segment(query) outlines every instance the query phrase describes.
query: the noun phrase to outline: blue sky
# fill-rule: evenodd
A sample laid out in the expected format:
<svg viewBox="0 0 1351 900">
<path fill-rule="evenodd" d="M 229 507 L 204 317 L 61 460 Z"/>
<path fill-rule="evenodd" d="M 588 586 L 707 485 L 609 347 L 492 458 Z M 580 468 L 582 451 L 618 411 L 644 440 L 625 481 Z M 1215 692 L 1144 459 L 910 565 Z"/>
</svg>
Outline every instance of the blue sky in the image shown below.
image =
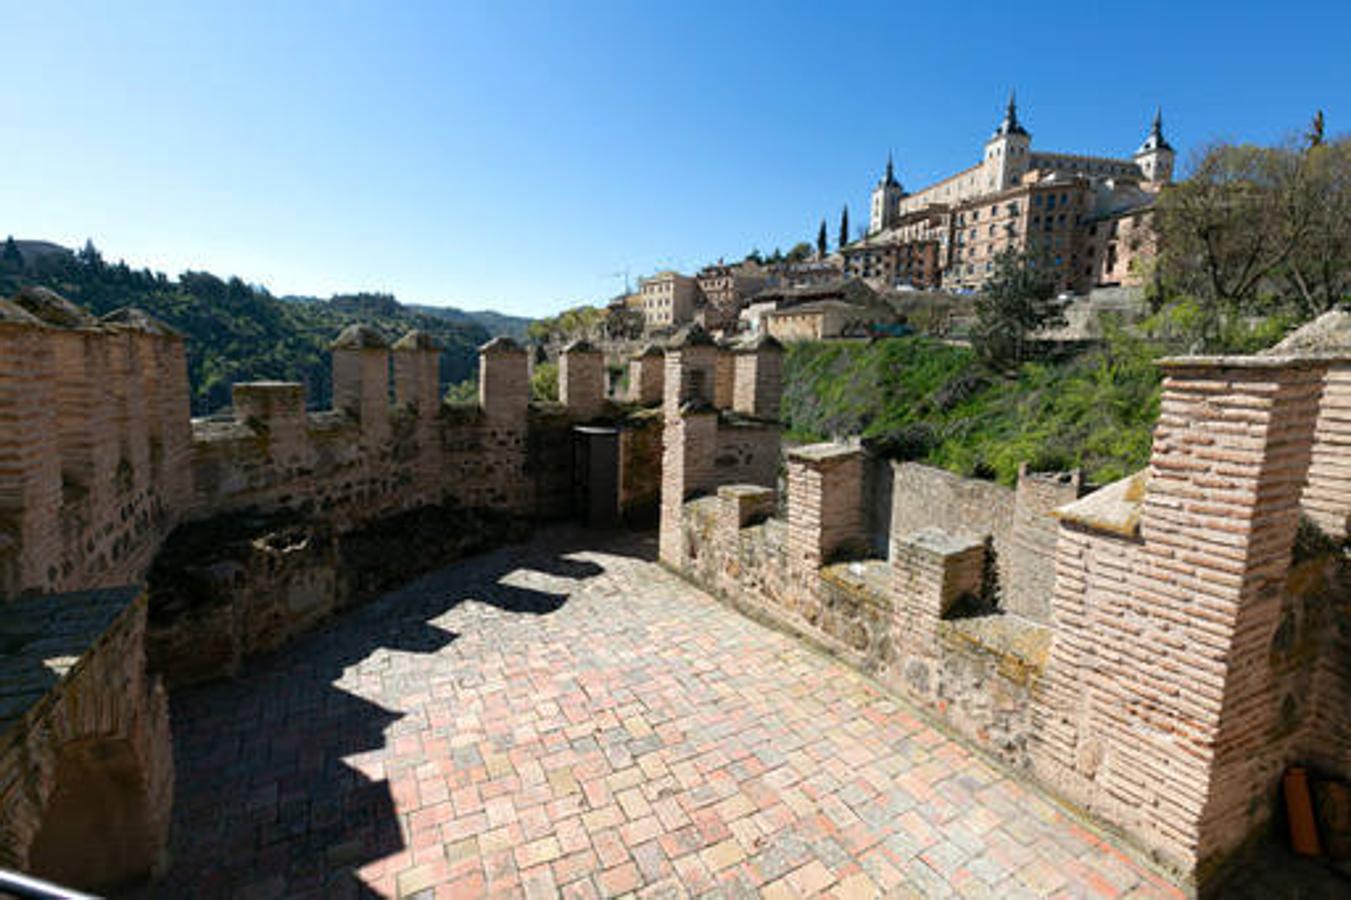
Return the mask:
<svg viewBox="0 0 1351 900">
<path fill-rule="evenodd" d="M 914 187 L 975 161 L 1013 86 L 1036 148 L 1127 156 L 1143 138 L 1156 103 L 1163 105 L 1166 134 L 1183 155 L 1214 138 L 1273 141 L 1301 128 L 1322 107 L 1332 133 L 1351 131 L 1351 2 L 877 4 L 496 2 L 490 3 L 70 3 L 0 0 L 0 46 L 5 60 L 0 123 L 0 233 L 76 244 L 91 236 L 107 256 L 171 273 L 194 267 L 265 284 L 277 294 L 386 289 L 409 301 L 538 315 L 616 293 L 624 277 L 812 239 L 824 215 L 833 240 L 842 203 L 856 225 L 866 217 L 867 194 L 891 149 L 903 184 Z"/>
</svg>

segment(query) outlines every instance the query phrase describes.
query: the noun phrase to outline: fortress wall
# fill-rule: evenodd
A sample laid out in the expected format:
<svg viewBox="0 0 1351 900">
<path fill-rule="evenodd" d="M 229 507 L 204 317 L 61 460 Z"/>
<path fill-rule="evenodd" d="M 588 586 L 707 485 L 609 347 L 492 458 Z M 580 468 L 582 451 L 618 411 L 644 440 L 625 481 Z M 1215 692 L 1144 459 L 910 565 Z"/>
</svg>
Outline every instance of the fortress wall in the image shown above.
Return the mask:
<svg viewBox="0 0 1351 900">
<path fill-rule="evenodd" d="M 1037 622 L 1048 622 L 1050 615 L 1050 599 L 1054 582 L 1057 523 L 1052 510 L 1077 498 L 1081 489 L 1079 473 L 1030 473 L 1021 469 L 1015 489 L 992 482 L 966 478 L 923 464 L 909 462 L 892 464 L 890 535 L 903 536 L 927 528 L 937 528 L 951 535 L 990 540 L 998 575 L 1000 608 Z"/>
<path fill-rule="evenodd" d="M 0 596 L 80 590 L 142 580 L 165 538 L 179 522 L 235 514 L 322 516 L 339 532 L 425 505 L 442 503 L 523 516 L 566 516 L 571 504 L 570 416 L 528 408 L 529 386 L 525 352 L 506 341 L 487 345 L 480 359 L 482 405 L 456 410 L 441 405 L 434 367 L 439 350 L 417 341 L 394 349 L 394 383 L 390 382 L 390 352 L 363 332 L 352 347 L 335 347 L 335 394 L 340 410 L 307 414 L 301 385 L 269 382 L 236 385 L 234 417 L 190 420 L 185 355 L 181 338 L 136 311 L 70 325 L 45 322 L 9 306 L 0 320 L 0 518 Z"/>
<path fill-rule="evenodd" d="M 1351 363 L 1339 362 L 1331 365 L 1327 372 L 1322 393 L 1307 484 L 1303 492 L 1301 504 L 1305 513 L 1317 523 L 1333 539 L 1345 539 L 1351 532 L 1348 520 L 1351 515 Z"/>
<path fill-rule="evenodd" d="M 1347 646 L 1332 622 L 1346 565 L 1324 551 L 1293 560 L 1301 493 L 1315 440 L 1325 372 L 1309 361 L 1269 358 L 1193 358 L 1168 361 L 1160 416 L 1147 480 L 1121 494 L 1126 517 L 1070 519 L 1060 529 L 1053 610 L 1054 638 L 1046 691 L 1036 710 L 1040 747 L 1034 757 L 1038 775 L 1080 805 L 1125 829 L 1164 862 L 1202 882 L 1267 824 L 1276 805 L 1280 775 L 1291 762 L 1321 760 L 1345 777 L 1347 729 L 1327 716 L 1323 701 L 1344 701 Z"/>
<path fill-rule="evenodd" d="M 1345 709 L 1351 693 L 1351 635 L 1342 625 L 1351 596 L 1346 555 L 1324 538 L 1295 538 L 1300 511 L 1313 508 L 1333 529 L 1346 518 L 1339 480 L 1349 459 L 1341 428 L 1345 363 L 1272 357 L 1169 360 L 1150 469 L 1080 500 L 1078 477 L 1022 474 L 1014 491 L 907 463 L 894 466 L 889 558 L 836 562 L 876 517 L 859 451 L 846 445 L 799 448 L 788 454 L 787 519 L 769 518 L 775 498 L 768 488 L 692 478 L 722 431 L 690 431 L 691 411 L 668 423 L 661 541 L 662 561 L 748 614 L 799 634 L 892 686 L 1001 759 L 1129 837 L 1158 862 L 1202 887 L 1272 818 L 1282 771 L 1296 761 L 1345 779 L 1351 744 Z M 982 597 L 988 547 L 995 550 L 1007 615 L 991 614 Z M 689 378 L 668 368 L 668 384 Z"/>
<path fill-rule="evenodd" d="M 182 461 L 187 415 L 186 377 L 180 338 L 140 322 L 90 322 L 73 328 L 34 322 L 2 328 L 0 374 L 0 416 L 8 419 L 1 442 L 9 447 L 8 464 L 0 474 L 0 508 L 7 508 L 14 538 L 7 549 L 0 545 L 0 561 L 9 556 L 19 562 L 8 566 L 0 562 L 0 596 L 14 596 L 27 591 L 58 592 L 124 584 L 140 577 L 181 511 L 186 477 Z M 176 368 L 184 389 L 172 385 Z"/>
</svg>

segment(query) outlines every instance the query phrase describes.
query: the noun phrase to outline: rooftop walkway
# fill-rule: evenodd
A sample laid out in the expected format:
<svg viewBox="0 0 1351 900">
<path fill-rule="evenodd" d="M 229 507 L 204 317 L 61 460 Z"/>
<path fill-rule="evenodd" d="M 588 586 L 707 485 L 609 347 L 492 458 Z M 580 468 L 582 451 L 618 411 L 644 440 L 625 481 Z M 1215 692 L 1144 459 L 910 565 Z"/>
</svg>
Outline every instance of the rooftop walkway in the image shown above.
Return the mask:
<svg viewBox="0 0 1351 900">
<path fill-rule="evenodd" d="M 1050 801 L 939 732 L 847 668 L 736 614 L 654 564 L 654 542 L 624 536 L 597 550 L 595 536 L 563 530 L 440 570 L 345 617 L 247 669 L 239 679 L 178 693 L 171 709 L 178 779 L 172 870 L 156 894 L 193 897 L 540 896 L 595 897 L 637 891 L 654 896 L 1024 896 L 1177 896 L 1175 889 L 1065 814 Z"/>
</svg>

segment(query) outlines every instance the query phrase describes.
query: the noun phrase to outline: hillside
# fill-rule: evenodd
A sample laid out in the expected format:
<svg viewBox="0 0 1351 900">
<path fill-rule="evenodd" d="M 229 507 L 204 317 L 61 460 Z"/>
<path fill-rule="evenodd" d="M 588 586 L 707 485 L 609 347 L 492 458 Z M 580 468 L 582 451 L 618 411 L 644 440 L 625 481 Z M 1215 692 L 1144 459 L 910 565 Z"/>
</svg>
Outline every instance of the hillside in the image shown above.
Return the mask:
<svg viewBox="0 0 1351 900">
<path fill-rule="evenodd" d="M 984 372 L 971 350 L 917 337 L 867 342 L 790 343 L 786 357 L 784 415 L 792 437 L 802 440 L 861 435 L 889 457 L 924 461 L 967 475 L 978 475 L 1012 483 L 1023 460 L 1039 470 L 1082 468 L 1088 481 L 1106 483 L 1144 466 L 1150 450 L 1152 427 L 1158 412 L 1159 374 L 1153 350 L 1142 342 L 1120 335 L 1105 345 L 1067 361 L 1024 365 L 1013 378 Z"/>
<path fill-rule="evenodd" d="M 465 321 L 479 324 L 493 336 L 505 336 L 521 342 L 527 341 L 529 327 L 534 320 L 529 318 L 504 314 L 489 310 L 467 311 L 452 307 L 441 307 L 409 304 L 406 308 L 421 314 L 446 319 L 457 322 Z"/>
<path fill-rule="evenodd" d="M 27 284 L 49 287 L 100 316 L 124 305 L 140 307 L 185 335 L 193 414 L 201 416 L 230 404 L 230 384 L 240 381 L 279 379 L 305 383 L 311 408 L 325 408 L 331 401 L 329 342 L 349 323 L 364 320 L 392 339 L 413 328 L 429 332 L 442 342 L 441 383 L 456 383 L 476 374 L 477 347 L 494 336 L 481 323 L 415 312 L 388 295 L 357 294 L 307 302 L 283 302 L 261 287 L 200 272 L 185 272 L 176 280 L 146 270 L 134 271 L 123 263 L 107 264 L 91 246 L 73 255 L 50 243 L 17 241 L 0 245 L 0 296 L 8 296 Z M 21 248 L 41 245 L 42 252 L 26 255 Z"/>
</svg>

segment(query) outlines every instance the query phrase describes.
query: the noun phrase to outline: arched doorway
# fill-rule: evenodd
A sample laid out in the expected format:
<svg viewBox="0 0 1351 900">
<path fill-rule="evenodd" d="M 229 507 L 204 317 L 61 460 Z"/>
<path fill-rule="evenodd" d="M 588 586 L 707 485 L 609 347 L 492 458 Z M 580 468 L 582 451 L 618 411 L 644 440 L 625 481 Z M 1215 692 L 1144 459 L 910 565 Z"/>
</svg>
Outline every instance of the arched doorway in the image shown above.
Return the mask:
<svg viewBox="0 0 1351 900">
<path fill-rule="evenodd" d="M 58 753 L 54 783 L 40 826 L 29 849 L 29 869 L 32 874 L 76 889 L 103 889 L 149 877 L 156 861 L 158 844 L 143 772 L 129 741 L 119 738 L 97 738 L 68 742 Z"/>
</svg>

